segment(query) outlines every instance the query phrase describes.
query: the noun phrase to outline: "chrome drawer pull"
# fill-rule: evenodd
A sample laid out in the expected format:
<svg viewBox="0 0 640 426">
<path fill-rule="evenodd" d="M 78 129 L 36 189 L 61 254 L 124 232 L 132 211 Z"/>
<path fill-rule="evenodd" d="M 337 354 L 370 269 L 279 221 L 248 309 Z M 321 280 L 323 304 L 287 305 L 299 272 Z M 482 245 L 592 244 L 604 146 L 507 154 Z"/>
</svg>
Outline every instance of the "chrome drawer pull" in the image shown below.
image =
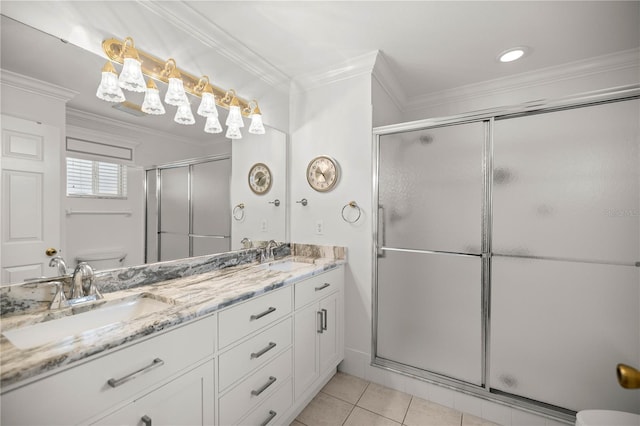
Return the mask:
<svg viewBox="0 0 640 426">
<path fill-rule="evenodd" d="M 317 333 L 323 334 L 323 312 L 319 311 L 317 311 L 318 319 L 318 324 Z"/>
<path fill-rule="evenodd" d="M 141 420 L 144 424 L 144 426 L 152 426 L 152 420 L 149 416 L 145 415 L 141 418 Z"/>
<path fill-rule="evenodd" d="M 260 426 L 265 426 L 272 421 L 274 417 L 275 418 L 277 414 L 278 413 L 270 409 L 269 413 L 269 417 L 263 422 L 262 422 Z"/>
<path fill-rule="evenodd" d="M 275 307 L 269 307 L 267 310 L 261 313 L 252 315 L 251 314 L 250 319 L 251 321 L 259 319 L 277 310 L 276 309 Z"/>
<path fill-rule="evenodd" d="M 258 358 L 265 354 L 267 352 L 271 350 L 276 347 L 276 343 L 272 342 L 270 342 L 267 347 L 257 352 L 251 353 L 250 358 L 253 359 Z"/>
<path fill-rule="evenodd" d="M 255 396 L 259 396 L 262 393 L 274 383 L 275 383 L 277 379 L 275 378 L 276 377 L 270 376 L 267 383 L 265 384 L 260 388 L 256 390 L 251 390 L 251 395 Z"/>
<path fill-rule="evenodd" d="M 136 371 L 119 379 L 110 378 L 107 382 L 110 386 L 114 388 L 119 386 L 135 378 L 140 375 L 158 367 L 164 365 L 164 361 L 159 358 L 155 358 L 151 364 Z"/>
<path fill-rule="evenodd" d="M 327 310 L 325 309 L 321 309 L 323 318 L 322 330 L 325 331 L 327 330 Z"/>
<path fill-rule="evenodd" d="M 319 287 L 315 287 L 315 291 L 320 291 L 330 286 L 330 283 L 324 283 L 323 285 Z"/>
</svg>

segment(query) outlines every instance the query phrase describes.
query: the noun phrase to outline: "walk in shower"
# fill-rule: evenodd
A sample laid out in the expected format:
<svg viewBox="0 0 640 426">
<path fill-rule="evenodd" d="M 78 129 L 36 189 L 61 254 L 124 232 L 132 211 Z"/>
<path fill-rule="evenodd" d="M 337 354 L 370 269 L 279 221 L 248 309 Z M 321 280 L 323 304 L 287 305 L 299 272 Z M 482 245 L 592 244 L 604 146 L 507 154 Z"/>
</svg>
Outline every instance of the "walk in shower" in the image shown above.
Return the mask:
<svg viewBox="0 0 640 426">
<path fill-rule="evenodd" d="M 373 354 L 374 364 L 487 398 L 560 416 L 591 407 L 640 413 L 640 396 L 617 385 L 615 370 L 617 363 L 640 365 L 640 101 L 636 87 L 548 103 L 382 127 L 374 130 L 376 157 L 374 197 L 377 208 L 375 232 Z"/>
</svg>

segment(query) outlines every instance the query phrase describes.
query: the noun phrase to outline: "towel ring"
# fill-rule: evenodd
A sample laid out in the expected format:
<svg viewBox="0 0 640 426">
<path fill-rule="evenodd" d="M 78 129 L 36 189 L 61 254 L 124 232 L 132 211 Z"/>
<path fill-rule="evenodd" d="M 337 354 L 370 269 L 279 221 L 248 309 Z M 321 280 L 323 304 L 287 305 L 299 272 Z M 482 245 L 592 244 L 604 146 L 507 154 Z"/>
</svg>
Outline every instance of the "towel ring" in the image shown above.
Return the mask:
<svg viewBox="0 0 640 426">
<path fill-rule="evenodd" d="M 343 220 L 348 223 L 354 223 L 358 221 L 360 219 L 362 212 L 361 208 L 359 207 L 355 201 L 350 201 L 350 202 L 343 206 L 341 213 Z M 351 207 L 352 208 L 357 209 L 357 217 L 353 220 L 349 220 L 345 215 L 345 211 L 347 207 Z"/>
<path fill-rule="evenodd" d="M 241 204 L 236 205 L 233 210 L 233 216 L 236 221 L 240 221 L 244 219 L 245 215 L 245 211 L 244 210 L 245 206 L 243 203 L 239 203 Z"/>
</svg>

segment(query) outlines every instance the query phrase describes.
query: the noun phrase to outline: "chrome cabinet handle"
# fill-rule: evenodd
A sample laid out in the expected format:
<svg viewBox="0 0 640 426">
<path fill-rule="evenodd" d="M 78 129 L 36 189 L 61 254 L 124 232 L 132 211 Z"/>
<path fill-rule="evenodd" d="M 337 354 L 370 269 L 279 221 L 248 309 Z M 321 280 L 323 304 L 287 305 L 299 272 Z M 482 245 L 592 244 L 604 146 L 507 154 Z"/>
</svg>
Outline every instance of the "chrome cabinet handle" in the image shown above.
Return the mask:
<svg viewBox="0 0 640 426">
<path fill-rule="evenodd" d="M 275 307 L 269 307 L 267 310 L 261 313 L 252 315 L 250 317 L 250 321 L 256 320 L 261 318 L 277 310 L 276 309 Z"/>
<path fill-rule="evenodd" d="M 325 283 L 321 286 L 317 287 L 315 287 L 315 291 L 320 291 L 330 286 L 330 283 Z"/>
<path fill-rule="evenodd" d="M 323 326 L 322 328 L 323 322 L 323 314 L 321 311 L 317 311 L 318 319 L 318 324 L 317 333 L 322 334 L 323 332 Z"/>
<path fill-rule="evenodd" d="M 164 365 L 164 361 L 159 358 L 155 358 L 151 364 L 136 371 L 119 379 L 110 378 L 107 382 L 110 386 L 114 388 L 119 386 L 137 377 L 138 376 L 158 367 Z"/>
<path fill-rule="evenodd" d="M 263 355 L 269 351 L 276 347 L 276 343 L 272 342 L 270 342 L 267 347 L 257 352 L 251 353 L 250 358 L 253 359 L 261 357 Z"/>
<path fill-rule="evenodd" d="M 261 426 L 265 426 L 275 418 L 277 414 L 278 413 L 270 409 L 269 413 L 269 417 L 264 421 L 259 425 Z"/>
<path fill-rule="evenodd" d="M 152 420 L 149 416 L 145 415 L 141 418 L 141 420 L 145 426 L 152 426 Z"/>
<path fill-rule="evenodd" d="M 322 315 L 323 317 L 322 330 L 325 331 L 327 330 L 327 310 L 325 309 L 321 309 Z"/>
<path fill-rule="evenodd" d="M 259 389 L 253 390 L 251 391 L 251 395 L 255 396 L 259 396 L 262 393 L 268 388 L 276 382 L 276 377 L 270 376 L 266 384 L 265 384 L 261 387 Z"/>
</svg>

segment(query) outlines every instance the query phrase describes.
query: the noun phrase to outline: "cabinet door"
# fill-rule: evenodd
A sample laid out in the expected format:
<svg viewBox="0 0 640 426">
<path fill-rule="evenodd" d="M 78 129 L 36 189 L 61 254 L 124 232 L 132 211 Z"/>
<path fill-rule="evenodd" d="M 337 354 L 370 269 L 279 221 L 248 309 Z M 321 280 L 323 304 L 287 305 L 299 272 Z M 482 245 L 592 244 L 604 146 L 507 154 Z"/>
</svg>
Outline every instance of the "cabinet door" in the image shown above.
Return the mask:
<svg viewBox="0 0 640 426">
<path fill-rule="evenodd" d="M 322 300 L 319 304 L 319 310 L 322 322 L 319 335 L 319 369 L 320 373 L 324 373 L 328 369 L 335 366 L 340 356 L 341 341 L 340 340 L 341 334 L 338 326 L 340 317 L 339 294 L 335 294 Z"/>
<path fill-rule="evenodd" d="M 295 398 L 300 397 L 319 375 L 318 366 L 318 351 L 317 347 L 318 341 L 317 335 L 321 325 L 321 323 L 318 313 L 318 304 L 313 304 L 296 312 L 295 317 L 295 365 L 294 369 L 295 373 Z"/>
<path fill-rule="evenodd" d="M 213 368 L 213 361 L 211 361 L 154 390 L 119 410 L 93 424 L 98 425 L 117 425 L 145 426 L 212 425 L 214 420 Z"/>
</svg>

